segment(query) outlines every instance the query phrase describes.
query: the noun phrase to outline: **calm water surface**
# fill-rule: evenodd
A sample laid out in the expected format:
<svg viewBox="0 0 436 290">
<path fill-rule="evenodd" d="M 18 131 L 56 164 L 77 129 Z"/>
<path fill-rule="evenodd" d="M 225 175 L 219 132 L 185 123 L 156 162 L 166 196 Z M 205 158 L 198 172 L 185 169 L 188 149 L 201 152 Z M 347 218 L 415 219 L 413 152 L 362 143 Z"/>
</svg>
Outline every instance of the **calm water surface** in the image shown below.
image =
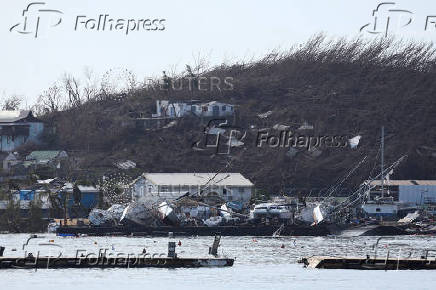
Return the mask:
<svg viewBox="0 0 436 290">
<path fill-rule="evenodd" d="M 371 248 L 378 237 L 341 238 L 337 237 L 262 238 L 240 237 L 222 237 L 220 254 L 230 257 L 236 257 L 235 266 L 227 268 L 170 269 L 147 268 L 143 269 L 70 269 L 54 270 L 50 269 L 26 270 L 0 270 L 0 289 L 28 290 L 69 289 L 176 289 L 180 290 L 195 289 L 412 289 L 436 289 L 436 271 L 371 271 L 306 269 L 296 262 L 299 257 L 314 255 L 339 255 L 348 256 L 365 255 L 372 252 Z M 41 255 L 58 255 L 59 251 L 68 256 L 75 256 L 78 249 L 97 253 L 99 249 L 107 249 L 113 253 L 140 253 L 144 247 L 150 253 L 166 253 L 168 238 L 118 237 L 96 237 L 64 238 L 49 234 L 41 234 L 42 238 L 31 240 L 25 250 L 35 254 L 39 250 Z M 396 256 L 401 248 L 403 253 L 411 251 L 414 256 L 420 255 L 422 250 L 428 248 L 436 249 L 436 237 L 391 237 L 380 243 L 379 252 L 382 256 L 389 248 L 391 255 Z M 208 247 L 213 242 L 213 237 L 196 237 L 191 238 L 180 238 L 182 245 L 177 247 L 177 252 L 180 257 L 207 256 Z M 0 234 L 0 244 L 6 247 L 5 256 L 23 256 L 22 245 L 30 234 Z M 60 247 L 45 245 L 54 243 Z"/>
</svg>

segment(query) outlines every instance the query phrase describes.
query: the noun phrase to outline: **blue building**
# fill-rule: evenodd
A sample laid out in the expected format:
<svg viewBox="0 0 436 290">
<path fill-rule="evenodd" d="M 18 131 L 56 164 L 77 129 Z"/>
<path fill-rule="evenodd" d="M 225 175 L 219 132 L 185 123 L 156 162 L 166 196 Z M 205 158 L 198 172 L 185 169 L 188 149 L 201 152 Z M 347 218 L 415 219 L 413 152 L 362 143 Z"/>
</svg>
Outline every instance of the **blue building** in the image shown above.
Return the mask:
<svg viewBox="0 0 436 290">
<path fill-rule="evenodd" d="M 75 200 L 72 184 L 67 183 L 60 191 L 56 193 L 57 197 L 52 195 L 52 198 L 57 199 L 57 204 L 60 208 L 55 207 L 51 202 L 48 191 L 43 189 L 23 189 L 13 192 L 13 201 L 19 205 L 22 216 L 28 216 L 31 204 L 36 202 L 41 209 L 44 218 L 64 218 L 65 213 L 63 208 L 66 201 L 67 215 L 70 218 L 87 218 L 90 210 L 98 206 L 100 195 L 100 190 L 92 186 L 78 186 L 79 192 L 78 200 Z M 8 200 L 0 200 L 0 216 L 8 206 L 9 202 Z"/>
<path fill-rule="evenodd" d="M 71 218 L 80 218 L 87 217 L 90 210 L 98 206 L 100 195 L 100 190 L 94 186 L 90 186 L 78 185 L 78 190 L 80 194 L 78 197 L 75 197 L 73 184 L 67 183 L 62 189 L 59 194 L 61 200 L 65 200 L 67 198 L 66 202 L 68 211 L 68 216 Z M 78 198 L 78 200 L 74 199 Z"/>
<path fill-rule="evenodd" d="M 50 210 L 51 206 L 50 202 L 49 197 L 45 190 L 33 189 L 22 189 L 13 193 L 13 201 L 18 204 L 19 204 L 20 210 L 22 216 L 28 216 L 31 205 L 32 202 L 37 203 L 41 209 L 43 218 L 48 218 L 50 214 Z M 8 203 L 7 201 L 3 201 L 2 204 L 4 206 L 0 206 L 0 209 L 3 210 L 7 207 Z"/>
<path fill-rule="evenodd" d="M 32 112 L 28 110 L 23 110 L 21 111 L 0 111 L 0 151 L 9 152 L 14 151 L 18 147 L 29 142 L 38 143 L 41 135 L 44 129 L 44 125 L 42 121 L 33 116 Z"/>
</svg>

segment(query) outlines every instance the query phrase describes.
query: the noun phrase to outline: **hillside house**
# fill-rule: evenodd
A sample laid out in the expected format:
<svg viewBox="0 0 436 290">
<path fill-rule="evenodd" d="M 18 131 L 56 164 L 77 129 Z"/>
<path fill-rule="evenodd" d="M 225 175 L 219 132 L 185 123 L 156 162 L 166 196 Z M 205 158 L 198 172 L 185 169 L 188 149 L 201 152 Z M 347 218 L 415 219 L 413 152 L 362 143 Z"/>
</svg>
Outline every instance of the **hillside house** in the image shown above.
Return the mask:
<svg viewBox="0 0 436 290">
<path fill-rule="evenodd" d="M 32 112 L 28 110 L 24 110 L 20 111 L 0 111 L 0 151 L 7 152 L 13 151 L 18 147 L 26 143 L 31 142 L 38 143 L 44 128 L 43 122 L 33 116 Z"/>
<path fill-rule="evenodd" d="M 184 117 L 188 116 L 207 117 L 226 117 L 233 116 L 234 112 L 234 105 L 213 101 L 206 103 L 202 103 L 193 101 L 187 102 L 177 102 L 171 103 L 166 100 L 156 100 L 156 114 L 153 114 L 152 117 L 157 118 L 167 117 L 172 118 Z"/>
<path fill-rule="evenodd" d="M 2 157 L 2 168 L 4 172 L 8 172 L 12 167 L 20 163 L 21 162 L 17 156 L 17 154 L 15 153 L 10 152 L 8 153 L 1 153 L 4 154 L 8 154 L 5 156 L 0 157 L 1 159 Z"/>
<path fill-rule="evenodd" d="M 57 168 L 60 168 L 61 161 L 66 159 L 68 158 L 68 154 L 64 151 L 55 150 L 51 150 L 49 151 L 34 151 L 30 153 L 30 154 L 26 156 L 26 165 L 52 165 Z"/>
<path fill-rule="evenodd" d="M 146 202 L 161 202 L 167 200 L 173 200 L 182 196 L 188 192 L 192 195 L 200 194 L 206 197 L 217 197 L 226 202 L 239 202 L 243 204 L 247 204 L 251 198 L 254 187 L 252 182 L 239 173 L 220 173 L 216 175 L 216 173 L 144 173 L 131 184 L 130 189 L 132 200 Z"/>
</svg>

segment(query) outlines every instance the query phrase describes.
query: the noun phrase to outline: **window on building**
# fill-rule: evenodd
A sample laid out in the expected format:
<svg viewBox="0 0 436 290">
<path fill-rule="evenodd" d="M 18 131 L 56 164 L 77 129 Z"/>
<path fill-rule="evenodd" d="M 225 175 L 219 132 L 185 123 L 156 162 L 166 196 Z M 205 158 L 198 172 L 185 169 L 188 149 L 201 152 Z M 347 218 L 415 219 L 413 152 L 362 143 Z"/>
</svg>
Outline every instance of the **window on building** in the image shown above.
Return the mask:
<svg viewBox="0 0 436 290">
<path fill-rule="evenodd" d="M 169 191 L 169 187 L 167 186 L 161 186 L 160 189 L 161 192 L 168 192 Z"/>
<path fill-rule="evenodd" d="M 208 107 L 207 106 L 203 106 L 202 110 L 205 112 L 209 111 L 208 110 Z"/>
<path fill-rule="evenodd" d="M 230 111 L 233 111 L 233 107 L 231 105 L 230 107 Z"/>
<path fill-rule="evenodd" d="M 239 193 L 244 193 L 244 188 L 243 187 L 239 187 L 238 189 Z"/>
<path fill-rule="evenodd" d="M 223 188 L 223 195 L 227 195 L 227 189 L 225 188 Z"/>
<path fill-rule="evenodd" d="M 191 111 L 194 112 L 196 112 L 196 106 L 194 105 L 191 106 Z"/>
<path fill-rule="evenodd" d="M 222 111 L 226 111 L 226 106 L 224 104 L 222 107 Z"/>
<path fill-rule="evenodd" d="M 380 212 L 382 210 L 380 208 L 376 208 L 376 212 Z"/>
</svg>

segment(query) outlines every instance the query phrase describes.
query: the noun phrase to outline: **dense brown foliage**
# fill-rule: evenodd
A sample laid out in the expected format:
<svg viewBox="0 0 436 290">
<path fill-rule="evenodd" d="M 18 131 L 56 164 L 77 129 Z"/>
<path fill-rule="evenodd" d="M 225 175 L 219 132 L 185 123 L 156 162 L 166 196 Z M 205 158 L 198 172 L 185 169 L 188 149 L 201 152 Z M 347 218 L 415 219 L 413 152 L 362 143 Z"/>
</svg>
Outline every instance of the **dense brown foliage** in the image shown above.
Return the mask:
<svg viewBox="0 0 436 290">
<path fill-rule="evenodd" d="M 366 42 L 360 39 L 327 42 L 323 36 L 317 36 L 304 45 L 284 53 L 272 53 L 258 61 L 219 66 L 202 72 L 196 67 L 193 72 L 189 66 L 187 75 L 194 78 L 200 76 L 233 77 L 234 90 L 201 91 L 197 90 L 173 90 L 168 86 L 147 86 L 128 91 L 124 94 L 101 94 L 95 98 L 62 111 L 47 113 L 44 118 L 57 129 L 47 145 L 72 151 L 74 156 L 81 158 L 78 166 L 83 170 L 102 172 L 111 168 L 114 161 L 129 159 L 137 162 L 141 171 L 156 172 L 210 172 L 221 170 L 230 159 L 231 164 L 227 171 L 241 172 L 256 183 L 257 187 L 277 193 L 291 187 L 327 187 L 348 172 L 364 156 L 369 154 L 369 160 L 348 182 L 348 186 L 354 186 L 369 176 L 375 164 L 380 144 L 380 126 L 386 126 L 386 163 L 392 162 L 404 154 L 409 154 L 408 158 L 395 173 L 394 178 L 415 179 L 435 179 L 436 131 L 436 81 L 435 48 L 429 44 L 407 44 L 387 39 Z M 182 120 L 173 128 L 147 132 L 135 130 L 127 125 L 133 117 L 143 116 L 150 117 L 157 99 L 185 100 L 193 98 L 207 101 L 217 100 L 238 105 L 238 125 L 249 134 L 243 148 L 232 148 L 231 155 L 217 155 L 212 151 L 194 151 L 191 144 L 202 137 L 204 125 L 197 120 Z M 313 136 L 330 135 L 362 136 L 361 143 L 357 149 L 343 148 L 321 148 L 320 156 L 302 149 L 295 157 L 288 157 L 286 148 L 256 148 L 256 133 L 252 128 L 264 128 L 279 124 L 290 125 L 293 132 L 305 121 L 314 126 L 314 130 L 299 133 Z M 265 119 L 260 119 L 256 114 L 273 111 L 272 115 Z M 172 76 L 172 81 L 181 80 L 185 75 Z"/>
</svg>

